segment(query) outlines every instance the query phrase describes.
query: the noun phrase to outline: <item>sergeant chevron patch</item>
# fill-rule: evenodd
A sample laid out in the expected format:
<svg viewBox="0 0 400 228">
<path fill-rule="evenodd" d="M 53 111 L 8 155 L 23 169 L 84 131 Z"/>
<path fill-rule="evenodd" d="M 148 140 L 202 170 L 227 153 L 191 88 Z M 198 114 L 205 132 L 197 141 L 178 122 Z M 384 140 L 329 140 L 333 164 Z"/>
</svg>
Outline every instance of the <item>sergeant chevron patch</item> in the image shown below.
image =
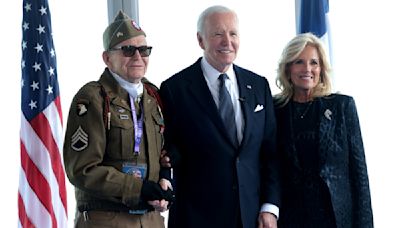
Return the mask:
<svg viewBox="0 0 400 228">
<path fill-rule="evenodd" d="M 79 125 L 79 127 L 73 135 L 72 134 L 71 141 L 71 148 L 78 152 L 83 150 L 84 149 L 88 146 L 88 135 Z"/>
</svg>

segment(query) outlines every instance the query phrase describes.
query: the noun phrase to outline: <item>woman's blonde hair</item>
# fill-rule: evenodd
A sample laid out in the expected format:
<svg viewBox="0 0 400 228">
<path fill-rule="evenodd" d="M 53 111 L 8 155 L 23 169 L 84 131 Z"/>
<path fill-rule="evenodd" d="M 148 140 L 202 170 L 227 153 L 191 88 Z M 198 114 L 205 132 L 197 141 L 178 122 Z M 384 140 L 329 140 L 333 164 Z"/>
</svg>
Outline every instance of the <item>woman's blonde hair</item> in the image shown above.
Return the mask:
<svg viewBox="0 0 400 228">
<path fill-rule="evenodd" d="M 328 60 L 324 47 L 320 39 L 311 33 L 304 33 L 298 35 L 291 40 L 286 46 L 283 51 L 279 63 L 277 73 L 276 84 L 282 91 L 276 96 L 278 104 L 284 105 L 287 104 L 294 94 L 294 88 L 292 83 L 290 79 L 290 66 L 299 56 L 306 46 L 311 46 L 316 48 L 319 56 L 319 60 L 321 69 L 320 76 L 320 80 L 317 85 L 312 91 L 311 98 L 326 96 L 331 93 L 331 84 L 330 73 L 331 69 Z"/>
</svg>

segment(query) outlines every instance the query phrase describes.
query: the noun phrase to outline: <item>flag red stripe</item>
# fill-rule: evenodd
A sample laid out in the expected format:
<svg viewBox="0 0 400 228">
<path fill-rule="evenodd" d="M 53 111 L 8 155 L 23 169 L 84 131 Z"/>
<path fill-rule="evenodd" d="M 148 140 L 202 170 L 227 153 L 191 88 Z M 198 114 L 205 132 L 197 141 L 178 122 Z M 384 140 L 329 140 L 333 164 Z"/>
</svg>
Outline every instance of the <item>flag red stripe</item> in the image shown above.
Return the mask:
<svg viewBox="0 0 400 228">
<path fill-rule="evenodd" d="M 57 108 L 57 111 L 59 115 L 59 120 L 61 121 L 61 125 L 63 125 L 62 111 L 61 104 L 61 100 L 59 95 L 53 102 L 54 102 Z"/>
<path fill-rule="evenodd" d="M 18 206 L 19 216 L 19 220 L 23 228 L 24 227 L 34 227 L 26 213 L 25 206 L 25 205 L 21 196 L 19 192 L 18 194 Z"/>
<path fill-rule="evenodd" d="M 31 120 L 30 124 L 49 152 L 50 160 L 51 158 L 52 168 L 55 176 L 57 180 L 59 186 L 60 196 L 62 202 L 65 209 L 67 209 L 66 189 L 65 186 L 65 175 L 62 163 L 61 156 L 54 138 L 51 132 L 51 129 L 46 117 L 43 113 L 39 113 L 35 118 Z"/>
<path fill-rule="evenodd" d="M 40 171 L 33 162 L 30 158 L 22 141 L 21 142 L 21 166 L 25 173 L 27 181 L 28 181 L 29 185 L 35 193 L 43 205 L 49 213 L 51 217 L 52 223 L 53 228 L 57 227 L 57 222 L 55 216 L 51 199 L 52 196 L 50 186 Z"/>
</svg>

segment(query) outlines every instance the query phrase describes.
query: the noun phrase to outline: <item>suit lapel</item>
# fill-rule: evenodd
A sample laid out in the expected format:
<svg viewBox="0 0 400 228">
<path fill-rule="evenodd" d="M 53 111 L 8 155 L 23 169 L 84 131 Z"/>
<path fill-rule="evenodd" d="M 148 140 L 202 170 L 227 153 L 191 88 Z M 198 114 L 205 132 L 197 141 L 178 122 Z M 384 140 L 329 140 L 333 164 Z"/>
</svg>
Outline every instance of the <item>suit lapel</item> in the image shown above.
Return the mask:
<svg viewBox="0 0 400 228">
<path fill-rule="evenodd" d="M 254 84 L 253 80 L 240 68 L 235 66 L 234 64 L 234 68 L 237 79 L 239 90 L 239 98 L 241 102 L 241 107 L 243 115 L 244 123 L 243 138 L 241 144 L 241 146 L 246 144 L 249 140 L 251 138 L 253 126 L 256 123 L 253 119 L 255 105 L 255 97 L 254 93 L 253 88 L 255 88 L 253 84 Z"/>
<path fill-rule="evenodd" d="M 203 74 L 201 67 L 201 63 L 200 65 L 201 58 L 192 66 L 191 73 L 192 75 L 189 77 L 187 77 L 188 87 L 187 85 L 188 94 L 191 94 L 200 107 L 200 109 L 206 113 L 214 123 L 224 137 L 230 142 L 234 145 L 229 138 L 226 131 L 216 105 Z"/>
<path fill-rule="evenodd" d="M 188 93 L 189 94 L 191 94 L 194 98 L 194 99 L 198 104 L 201 108 L 203 110 L 209 115 L 215 118 L 218 114 L 217 108 L 207 84 L 204 78 L 201 68 L 199 60 L 194 66 L 191 77 L 187 77 L 188 87 L 187 85 Z"/>
</svg>

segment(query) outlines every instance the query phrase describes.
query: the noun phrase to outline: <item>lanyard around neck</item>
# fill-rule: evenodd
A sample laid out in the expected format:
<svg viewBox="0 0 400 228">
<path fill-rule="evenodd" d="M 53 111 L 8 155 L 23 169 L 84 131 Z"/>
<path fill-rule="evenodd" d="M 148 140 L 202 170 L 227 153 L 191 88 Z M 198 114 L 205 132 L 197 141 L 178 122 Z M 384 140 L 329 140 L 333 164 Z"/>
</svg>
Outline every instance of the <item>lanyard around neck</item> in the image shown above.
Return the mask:
<svg viewBox="0 0 400 228">
<path fill-rule="evenodd" d="M 140 106 L 142 110 L 139 119 L 137 119 L 137 115 L 136 110 L 134 103 L 134 99 L 130 96 L 130 104 L 132 112 L 132 116 L 134 125 L 134 134 L 135 132 L 134 139 L 134 155 L 137 156 L 140 154 L 140 144 L 142 139 L 143 131 L 143 116 L 144 111 L 142 105 L 141 107 L 141 102 L 139 102 L 139 106 Z"/>
</svg>

